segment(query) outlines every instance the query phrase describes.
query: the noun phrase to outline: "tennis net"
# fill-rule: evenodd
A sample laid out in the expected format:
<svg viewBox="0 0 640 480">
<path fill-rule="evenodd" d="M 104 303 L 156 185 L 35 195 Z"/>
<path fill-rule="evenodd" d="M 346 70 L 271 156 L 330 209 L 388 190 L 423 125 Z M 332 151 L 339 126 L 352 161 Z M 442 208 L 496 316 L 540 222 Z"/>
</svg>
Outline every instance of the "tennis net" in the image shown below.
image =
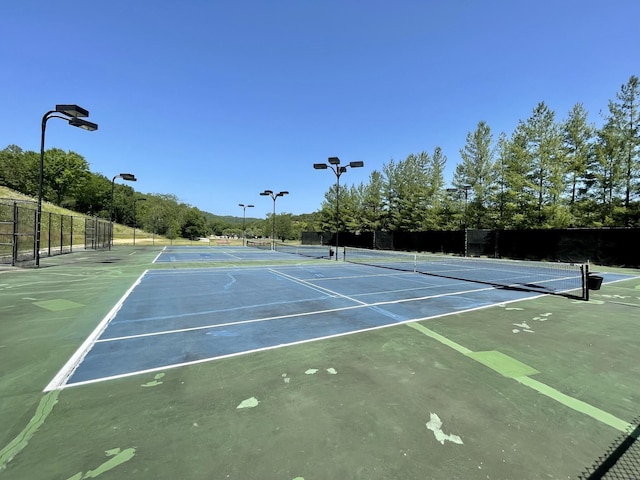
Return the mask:
<svg viewBox="0 0 640 480">
<path fill-rule="evenodd" d="M 311 258 L 326 259 L 330 259 L 330 247 L 321 245 L 294 245 L 276 242 L 272 247 L 272 242 L 247 241 L 247 246 L 268 250 L 274 250 L 278 252 L 294 254 Z"/>
<path fill-rule="evenodd" d="M 363 249 L 351 247 L 344 247 L 344 261 L 403 271 L 408 271 L 446 278 L 469 281 L 498 287 L 561 295 L 575 298 L 588 299 L 587 281 L 589 264 L 562 263 L 466 257 L 458 257 L 445 255 Z"/>
</svg>

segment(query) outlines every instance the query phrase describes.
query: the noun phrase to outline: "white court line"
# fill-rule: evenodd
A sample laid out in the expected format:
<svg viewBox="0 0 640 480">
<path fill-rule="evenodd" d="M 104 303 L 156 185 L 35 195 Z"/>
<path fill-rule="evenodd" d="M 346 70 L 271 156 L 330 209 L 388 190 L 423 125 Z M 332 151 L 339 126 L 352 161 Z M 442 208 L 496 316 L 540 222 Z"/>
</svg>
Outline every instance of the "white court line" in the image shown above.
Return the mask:
<svg viewBox="0 0 640 480">
<path fill-rule="evenodd" d="M 74 383 L 70 385 L 62 385 L 57 388 L 68 388 L 135 376 L 138 375 L 164 371 L 171 369 L 194 365 L 219 360 L 260 352 L 325 340 L 356 334 L 363 333 L 415 322 L 419 322 L 447 316 L 479 310 L 499 305 L 503 305 L 546 296 L 543 294 L 522 298 L 476 307 L 454 312 L 448 312 L 436 315 L 405 320 L 388 324 L 319 337 L 296 341 L 288 343 L 275 345 L 249 350 L 191 361 L 157 367 L 149 369 L 132 372 Z M 345 309 L 358 308 L 365 308 L 367 305 L 362 306 L 346 307 Z"/>
<path fill-rule="evenodd" d="M 165 250 L 166 249 L 166 245 L 158 254 L 154 259 L 152 262 L 153 263 L 155 263 Z"/>
<path fill-rule="evenodd" d="M 185 328 L 118 337 L 108 338 L 98 340 L 94 343 L 104 343 L 117 341 L 164 335 L 185 333 L 194 331 L 226 327 L 293 318 L 301 318 L 309 316 L 375 307 L 412 302 L 465 294 L 483 291 L 493 290 L 492 286 L 470 290 L 404 299 L 371 303 L 367 303 L 342 295 L 337 294 L 333 295 L 351 300 L 359 304 L 358 305 L 306 312 L 301 312 L 239 321 Z M 458 313 L 471 310 L 462 310 L 450 313 Z M 484 305 L 478 308 L 485 308 Z"/>
<path fill-rule="evenodd" d="M 134 289 L 141 281 L 147 271 L 146 269 L 117 303 L 82 344 L 53 379 L 49 383 L 43 391 L 48 392 L 62 387 L 77 368 L 110 321 L 116 314 L 122 306 L 124 302 Z"/>
</svg>

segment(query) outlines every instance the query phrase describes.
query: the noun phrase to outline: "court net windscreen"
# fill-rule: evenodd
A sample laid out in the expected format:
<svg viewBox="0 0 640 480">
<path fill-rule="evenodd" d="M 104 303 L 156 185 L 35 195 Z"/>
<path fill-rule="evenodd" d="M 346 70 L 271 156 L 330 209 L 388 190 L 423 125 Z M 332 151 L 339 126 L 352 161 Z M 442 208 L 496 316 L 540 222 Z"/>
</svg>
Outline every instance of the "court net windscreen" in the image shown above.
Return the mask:
<svg viewBox="0 0 640 480">
<path fill-rule="evenodd" d="M 561 295 L 584 299 L 588 298 L 587 285 L 588 265 L 572 263 L 525 261 L 487 258 L 461 257 L 445 255 L 363 249 L 346 246 L 343 253 L 345 261 L 396 270 L 416 272 L 441 277 L 469 281 L 499 287 Z"/>
</svg>

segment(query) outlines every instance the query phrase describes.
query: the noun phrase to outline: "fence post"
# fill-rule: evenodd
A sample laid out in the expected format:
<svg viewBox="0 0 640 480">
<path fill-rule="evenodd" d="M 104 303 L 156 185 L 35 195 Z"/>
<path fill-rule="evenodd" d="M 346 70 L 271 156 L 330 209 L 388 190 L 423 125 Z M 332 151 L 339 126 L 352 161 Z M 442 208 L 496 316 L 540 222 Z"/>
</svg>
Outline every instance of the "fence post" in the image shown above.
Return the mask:
<svg viewBox="0 0 640 480">
<path fill-rule="evenodd" d="M 13 224 L 12 247 L 12 266 L 16 265 L 18 253 L 18 209 L 17 202 L 13 201 Z"/>
<path fill-rule="evenodd" d="M 60 217 L 60 254 L 63 254 L 63 244 L 64 240 L 63 238 L 64 226 L 63 228 L 64 222 L 64 218 L 65 216 L 61 214 Z"/>
<path fill-rule="evenodd" d="M 48 235 L 48 255 L 50 258 L 51 254 L 51 248 L 52 228 L 52 213 L 48 211 L 48 229 L 47 227 Z"/>
</svg>

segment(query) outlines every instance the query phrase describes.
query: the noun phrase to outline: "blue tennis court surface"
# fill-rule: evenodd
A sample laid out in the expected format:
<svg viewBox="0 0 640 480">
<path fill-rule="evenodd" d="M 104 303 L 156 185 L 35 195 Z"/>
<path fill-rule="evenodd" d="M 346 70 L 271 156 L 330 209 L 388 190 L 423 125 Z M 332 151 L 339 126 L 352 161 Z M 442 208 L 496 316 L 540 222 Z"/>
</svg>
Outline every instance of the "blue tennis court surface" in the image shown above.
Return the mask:
<svg viewBox="0 0 640 480">
<path fill-rule="evenodd" d="M 539 294 L 407 272 L 394 272 L 370 266 L 328 262 L 266 268 L 243 267 L 239 268 L 152 270 L 146 271 L 47 388 L 80 384 L 207 361 L 219 358 L 342 335 L 455 313 L 528 298 Z M 617 274 L 604 274 L 605 283 L 630 277 Z"/>
<path fill-rule="evenodd" d="M 217 247 L 204 246 L 183 246 L 167 247 L 155 258 L 154 263 L 176 263 L 199 262 L 211 262 L 240 263 L 249 261 L 264 260 L 290 260 L 293 258 L 290 254 L 267 250 L 262 250 L 243 247 Z"/>
</svg>

